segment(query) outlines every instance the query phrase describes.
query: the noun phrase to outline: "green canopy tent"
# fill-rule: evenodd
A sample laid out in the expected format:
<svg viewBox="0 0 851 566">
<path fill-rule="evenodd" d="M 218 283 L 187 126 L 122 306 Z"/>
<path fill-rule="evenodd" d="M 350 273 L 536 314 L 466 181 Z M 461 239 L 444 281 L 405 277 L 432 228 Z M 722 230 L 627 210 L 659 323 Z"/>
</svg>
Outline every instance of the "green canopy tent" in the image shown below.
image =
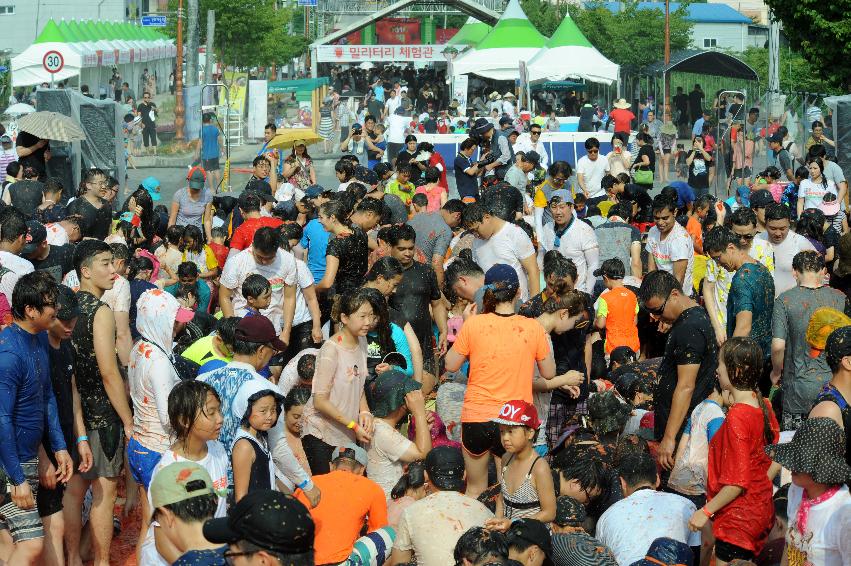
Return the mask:
<svg viewBox="0 0 851 566">
<path fill-rule="evenodd" d="M 447 45 L 460 46 L 467 46 L 472 47 L 477 45 L 492 31 L 492 27 L 470 16 L 463 26 L 459 30 L 447 43 Z"/>
</svg>

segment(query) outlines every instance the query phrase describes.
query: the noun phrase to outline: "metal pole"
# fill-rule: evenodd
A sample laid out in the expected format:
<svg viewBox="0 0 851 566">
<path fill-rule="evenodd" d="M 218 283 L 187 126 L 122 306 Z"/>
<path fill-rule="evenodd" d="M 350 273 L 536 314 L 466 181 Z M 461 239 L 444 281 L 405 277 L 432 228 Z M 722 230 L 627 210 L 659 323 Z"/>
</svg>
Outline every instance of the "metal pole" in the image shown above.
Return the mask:
<svg viewBox="0 0 851 566">
<path fill-rule="evenodd" d="M 182 22 L 183 8 L 183 0 L 179 0 L 178 11 L 177 32 L 177 36 L 176 40 L 177 50 L 175 74 L 175 94 L 176 98 L 175 105 L 175 140 L 182 141 L 184 137 L 183 129 L 185 124 L 184 112 L 183 89 L 183 80 L 182 76 L 183 70 L 183 26 Z"/>
<path fill-rule="evenodd" d="M 188 0 L 188 26 L 187 49 L 186 61 L 187 65 L 186 82 L 187 86 L 194 86 L 198 85 L 199 79 L 199 74 L 198 55 L 200 38 L 199 27 L 199 0 Z"/>
<path fill-rule="evenodd" d="M 664 58 L 666 71 L 664 74 L 664 94 L 663 92 L 665 112 L 669 112 L 670 104 L 670 73 L 667 72 L 667 68 L 670 63 L 670 0 L 665 0 L 665 22 L 664 45 Z"/>
<path fill-rule="evenodd" d="M 205 66 L 205 82 L 208 84 L 213 83 L 213 53 L 214 45 L 215 23 L 215 10 L 208 10 L 207 15 L 206 55 Z"/>
</svg>

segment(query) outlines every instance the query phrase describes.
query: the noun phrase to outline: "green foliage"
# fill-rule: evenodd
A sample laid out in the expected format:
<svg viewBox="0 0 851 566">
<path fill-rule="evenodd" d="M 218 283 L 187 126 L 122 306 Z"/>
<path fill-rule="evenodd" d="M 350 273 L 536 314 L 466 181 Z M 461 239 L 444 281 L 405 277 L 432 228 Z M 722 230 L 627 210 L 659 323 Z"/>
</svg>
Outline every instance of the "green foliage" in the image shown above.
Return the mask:
<svg viewBox="0 0 851 566">
<path fill-rule="evenodd" d="M 628 1 L 622 4 L 623 9 L 614 14 L 600 3 L 586 3 L 584 8 L 570 4 L 570 13 L 577 25 L 590 42 L 606 57 L 622 66 L 628 72 L 637 70 L 664 58 L 664 34 L 665 22 L 664 7 L 652 10 L 638 9 L 637 1 Z M 690 47 L 692 23 L 685 19 L 687 12 L 683 3 L 679 9 L 670 12 L 670 51 L 672 52 Z"/>
<path fill-rule="evenodd" d="M 520 0 L 520 4 L 530 21 L 533 23 L 540 33 L 549 38 L 560 24 L 566 12 L 566 6 L 560 3 L 554 3 L 547 0 Z"/>
<path fill-rule="evenodd" d="M 285 63 L 291 59 L 300 55 L 306 51 L 308 44 L 306 37 L 290 35 L 287 28 L 294 15 L 302 13 L 291 7 L 276 7 L 276 0 L 242 0 L 238 3 L 231 0 L 200 0 L 199 26 L 201 31 L 201 45 L 204 44 L 206 32 L 206 18 L 207 10 L 215 10 L 216 20 L 214 47 L 220 61 L 225 65 L 241 68 Z M 176 37 L 176 25 L 175 18 L 170 17 L 168 27 L 164 30 L 172 37 Z M 169 10 L 177 11 L 178 0 L 169 0 Z M 184 42 L 186 28 L 184 19 Z M 188 3 L 184 0 L 184 11 Z"/>
<path fill-rule="evenodd" d="M 835 84 L 825 78 L 819 69 L 810 64 L 797 52 L 788 48 L 780 48 L 779 56 L 780 89 L 784 91 L 798 91 L 818 93 L 838 94 Z M 750 47 L 743 53 L 736 55 L 757 72 L 762 85 L 768 85 L 768 49 Z"/>
<path fill-rule="evenodd" d="M 821 77 L 824 81 L 841 87 L 846 91 L 851 91 L 851 59 L 846 55 L 851 42 L 851 20 L 848 13 L 849 5 L 847 0 L 842 0 L 833 2 L 820 0 L 766 0 L 766 4 L 773 10 L 774 14 L 783 24 L 783 32 L 792 45 Z"/>
</svg>

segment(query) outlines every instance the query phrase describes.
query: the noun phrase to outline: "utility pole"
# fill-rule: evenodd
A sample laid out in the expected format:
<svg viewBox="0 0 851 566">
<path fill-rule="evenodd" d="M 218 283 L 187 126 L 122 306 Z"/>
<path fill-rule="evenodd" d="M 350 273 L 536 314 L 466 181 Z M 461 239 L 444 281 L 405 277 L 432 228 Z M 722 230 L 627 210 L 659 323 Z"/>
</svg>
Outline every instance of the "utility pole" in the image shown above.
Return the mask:
<svg viewBox="0 0 851 566">
<path fill-rule="evenodd" d="M 199 0 L 188 0 L 188 15 L 187 60 L 187 86 L 194 86 L 198 85 L 199 73 L 198 54 L 200 38 L 199 21 Z"/>
<path fill-rule="evenodd" d="M 667 67 L 670 63 L 670 0 L 665 0 L 665 19 L 664 42 L 664 60 L 666 69 L 664 73 L 664 94 L 663 92 L 664 108 L 663 121 L 669 120 L 672 115 L 670 111 L 670 74 L 667 70 Z"/>
<path fill-rule="evenodd" d="M 214 45 L 215 23 L 215 10 L 208 10 L 207 15 L 206 55 L 205 66 L 205 83 L 210 84 L 216 82 L 214 79 L 213 66 L 213 53 Z"/>
<path fill-rule="evenodd" d="M 177 51 L 175 73 L 175 93 L 176 97 L 175 106 L 175 140 L 181 141 L 185 139 L 183 130 L 185 125 L 184 112 L 182 67 L 183 51 L 183 26 L 182 22 L 183 12 L 183 0 L 179 0 L 178 11 L 177 15 L 178 19 L 177 24 L 177 37 L 176 41 L 177 47 Z"/>
</svg>

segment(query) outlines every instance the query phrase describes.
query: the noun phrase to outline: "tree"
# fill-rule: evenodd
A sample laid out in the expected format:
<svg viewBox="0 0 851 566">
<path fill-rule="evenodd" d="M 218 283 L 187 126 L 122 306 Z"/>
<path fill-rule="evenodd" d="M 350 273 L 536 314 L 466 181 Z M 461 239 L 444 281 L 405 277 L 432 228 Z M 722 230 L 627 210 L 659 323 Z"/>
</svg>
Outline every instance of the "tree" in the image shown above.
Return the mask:
<svg viewBox="0 0 851 566">
<path fill-rule="evenodd" d="M 793 46 L 810 64 L 811 68 L 817 70 L 825 81 L 851 92 L 851 61 L 846 54 L 851 41 L 851 19 L 848 14 L 849 5 L 847 1 L 825 2 L 821 0 L 766 0 L 766 4 L 771 8 L 774 14 L 783 24 L 783 32 Z"/>
<path fill-rule="evenodd" d="M 546 37 L 550 37 L 560 24 L 566 12 L 566 7 L 559 3 L 554 3 L 547 0 L 521 0 L 521 6 L 532 24 Z"/>
<path fill-rule="evenodd" d="M 664 29 L 665 25 L 664 8 L 654 9 L 638 9 L 638 2 L 634 1 L 623 2 L 621 11 L 613 13 L 600 3 L 585 4 L 584 8 L 571 4 L 569 8 L 571 16 L 588 40 L 605 56 L 629 72 L 633 72 L 664 58 Z M 684 3 L 678 9 L 670 12 L 670 48 L 672 52 L 690 47 L 691 35 L 692 24 L 684 18 L 688 14 Z"/>
<path fill-rule="evenodd" d="M 203 22 L 208 9 L 216 11 L 216 20 L 214 48 L 219 59 L 223 64 L 237 68 L 283 64 L 305 52 L 308 43 L 305 37 L 287 34 L 288 25 L 293 16 L 294 9 L 289 7 L 279 7 L 277 0 L 242 0 L 238 3 L 231 0 L 200 0 L 200 12 Z M 176 24 L 171 20 L 165 31 L 176 38 Z M 169 10 L 177 10 L 178 0 L 169 0 Z"/>
<path fill-rule="evenodd" d="M 838 89 L 823 77 L 819 70 L 809 63 L 796 51 L 786 48 L 781 48 L 779 52 L 780 90 L 785 91 L 800 91 L 805 92 L 835 94 Z M 732 54 L 741 59 L 758 73 L 760 84 L 768 84 L 768 49 L 750 47 L 743 53 Z"/>
</svg>

